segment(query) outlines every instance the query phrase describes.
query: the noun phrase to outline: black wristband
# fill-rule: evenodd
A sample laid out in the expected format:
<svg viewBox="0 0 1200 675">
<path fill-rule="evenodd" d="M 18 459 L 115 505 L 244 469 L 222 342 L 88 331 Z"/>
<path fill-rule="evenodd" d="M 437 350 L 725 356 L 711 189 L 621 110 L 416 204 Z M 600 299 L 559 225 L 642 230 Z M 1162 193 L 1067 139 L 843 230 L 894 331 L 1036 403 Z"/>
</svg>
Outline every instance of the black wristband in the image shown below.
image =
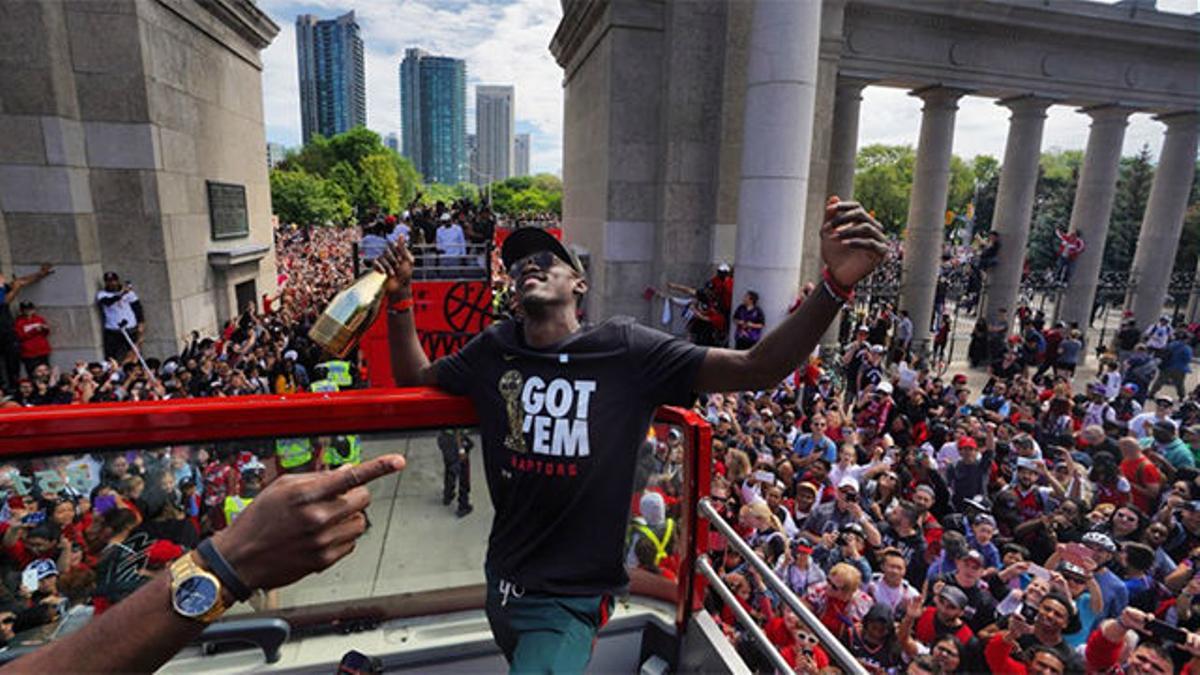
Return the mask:
<svg viewBox="0 0 1200 675">
<path fill-rule="evenodd" d="M 212 572 L 231 593 L 238 602 L 246 601 L 253 593 L 240 578 L 229 564 L 212 543 L 211 537 L 200 542 L 196 550 Z"/>
</svg>

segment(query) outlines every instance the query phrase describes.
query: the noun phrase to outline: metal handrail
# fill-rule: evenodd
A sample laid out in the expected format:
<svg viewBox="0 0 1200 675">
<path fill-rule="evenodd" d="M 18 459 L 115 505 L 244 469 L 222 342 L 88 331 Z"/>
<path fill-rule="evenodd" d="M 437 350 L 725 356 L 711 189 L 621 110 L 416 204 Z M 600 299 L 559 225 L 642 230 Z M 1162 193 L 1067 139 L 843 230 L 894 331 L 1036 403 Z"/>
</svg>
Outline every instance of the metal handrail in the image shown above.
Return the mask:
<svg viewBox="0 0 1200 675">
<path fill-rule="evenodd" d="M 816 635 L 827 652 L 845 671 L 853 675 L 868 675 L 868 673 L 843 644 L 820 621 L 812 612 L 795 594 L 753 550 L 741 537 L 720 515 L 711 504 L 710 499 L 706 497 L 699 500 L 698 509 L 701 516 L 707 519 L 759 574 L 762 578 L 792 609 L 803 623 Z"/>
<path fill-rule="evenodd" d="M 751 616 L 739 603 L 733 593 L 712 567 L 707 556 L 701 556 L 697 562 L 698 569 L 707 579 L 727 606 L 731 609 L 740 625 L 754 637 L 759 647 L 773 663 L 778 671 L 784 673 L 794 673 L 794 671 Z"/>
</svg>

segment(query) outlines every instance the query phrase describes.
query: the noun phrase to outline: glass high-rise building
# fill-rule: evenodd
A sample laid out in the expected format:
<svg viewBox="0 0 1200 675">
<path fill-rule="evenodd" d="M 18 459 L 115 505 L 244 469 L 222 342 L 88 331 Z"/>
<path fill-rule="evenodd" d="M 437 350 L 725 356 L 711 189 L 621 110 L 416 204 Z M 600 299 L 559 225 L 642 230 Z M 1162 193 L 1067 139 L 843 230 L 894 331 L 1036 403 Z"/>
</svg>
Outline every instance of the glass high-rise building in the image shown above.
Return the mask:
<svg viewBox="0 0 1200 675">
<path fill-rule="evenodd" d="M 530 175 L 530 152 L 531 136 L 527 133 L 516 134 L 514 142 L 514 176 L 525 176 Z"/>
<path fill-rule="evenodd" d="M 365 126 L 367 122 L 363 44 L 354 11 L 331 20 L 320 20 L 312 15 L 299 15 L 296 20 L 296 33 L 303 143 L 307 144 L 315 133 L 328 137 L 358 126 Z"/>
<path fill-rule="evenodd" d="M 400 66 L 402 154 L 410 159 L 426 181 L 448 184 L 455 184 L 466 179 L 469 172 L 466 139 L 466 65 L 464 60 L 432 55 L 420 49 L 409 48 Z"/>
<path fill-rule="evenodd" d="M 515 91 L 512 85 L 477 85 L 476 93 L 477 169 L 480 175 L 475 178 L 482 184 L 506 180 L 514 174 L 514 156 L 513 149 L 515 130 Z"/>
</svg>

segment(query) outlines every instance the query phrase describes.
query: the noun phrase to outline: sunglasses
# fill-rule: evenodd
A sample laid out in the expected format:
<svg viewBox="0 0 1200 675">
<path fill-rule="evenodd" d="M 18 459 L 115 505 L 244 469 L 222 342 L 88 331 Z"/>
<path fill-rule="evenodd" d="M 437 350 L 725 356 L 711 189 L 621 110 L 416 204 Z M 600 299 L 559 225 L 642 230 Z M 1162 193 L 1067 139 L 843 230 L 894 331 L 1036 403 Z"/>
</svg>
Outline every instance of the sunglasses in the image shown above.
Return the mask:
<svg viewBox="0 0 1200 675">
<path fill-rule="evenodd" d="M 531 262 L 539 269 L 543 271 L 548 271 L 558 259 L 551 251 L 539 251 L 518 260 L 511 264 L 508 269 L 510 278 L 515 280 L 519 278 L 523 269 Z"/>
<path fill-rule="evenodd" d="M 1064 579 L 1069 583 L 1080 584 L 1087 584 L 1087 579 L 1074 575 L 1064 575 Z"/>
<path fill-rule="evenodd" d="M 11 625 L 15 624 L 15 617 L 8 617 L 0 620 L 0 624 L 7 625 Z"/>
</svg>

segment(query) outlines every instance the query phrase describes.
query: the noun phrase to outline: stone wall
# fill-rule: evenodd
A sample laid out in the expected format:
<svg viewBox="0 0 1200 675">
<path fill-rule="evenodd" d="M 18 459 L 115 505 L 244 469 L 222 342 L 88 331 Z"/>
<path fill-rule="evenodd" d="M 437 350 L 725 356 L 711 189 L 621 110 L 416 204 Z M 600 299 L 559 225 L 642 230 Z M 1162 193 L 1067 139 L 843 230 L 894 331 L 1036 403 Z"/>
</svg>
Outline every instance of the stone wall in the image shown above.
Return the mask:
<svg viewBox="0 0 1200 675">
<path fill-rule="evenodd" d="M 148 356 L 177 352 L 180 337 L 193 328 L 212 333 L 228 314 L 233 282 L 256 277 L 260 293 L 274 287 L 274 266 L 271 257 L 224 275 L 210 269 L 209 252 L 271 243 L 270 206 L 262 122 L 260 53 L 278 29 L 249 2 L 207 6 L 181 0 L 17 0 L 0 4 L 0 250 L 8 250 L 14 273 L 25 274 L 42 262 L 55 263 L 58 273 L 24 291 L 51 323 L 56 365 L 100 357 L 100 316 L 93 302 L 103 271 L 112 269 L 133 282 L 148 317 L 145 350 Z M 246 185 L 250 237 L 219 242 L 211 240 L 205 184 L 208 179 Z"/>
</svg>

